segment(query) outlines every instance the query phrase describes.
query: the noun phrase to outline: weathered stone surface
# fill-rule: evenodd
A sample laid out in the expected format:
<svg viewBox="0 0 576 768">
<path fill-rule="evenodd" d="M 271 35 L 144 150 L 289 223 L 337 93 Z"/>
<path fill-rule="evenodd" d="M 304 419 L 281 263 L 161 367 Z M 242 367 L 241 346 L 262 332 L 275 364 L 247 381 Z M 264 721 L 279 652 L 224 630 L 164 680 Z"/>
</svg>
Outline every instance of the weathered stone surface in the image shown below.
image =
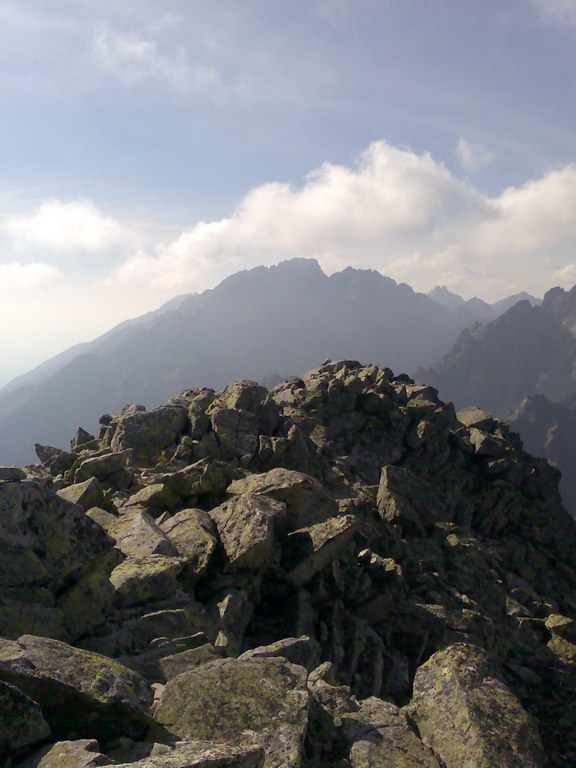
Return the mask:
<svg viewBox="0 0 576 768">
<path fill-rule="evenodd" d="M 254 739 L 271 750 L 293 744 L 293 754 L 270 764 L 317 768 L 350 768 L 367 765 L 449 765 L 440 752 L 459 749 L 460 727 L 473 742 L 452 760 L 459 768 L 486 743 L 503 749 L 488 765 L 534 766 L 513 749 L 528 749 L 534 732 L 518 703 L 538 722 L 551 768 L 576 764 L 575 669 L 576 525 L 559 504 L 557 470 L 523 452 L 521 442 L 501 422 L 476 414 L 464 424 L 430 387 L 417 386 L 406 376 L 350 361 L 338 361 L 281 384 L 268 394 L 254 383 L 241 382 L 220 393 L 188 389 L 168 404 L 186 412 L 186 429 L 162 449 L 142 452 L 110 450 L 120 422 L 142 418 L 144 407 L 128 406 L 120 415 L 103 417 L 99 441 L 82 442 L 73 453 L 57 452 L 45 467 L 26 467 L 27 480 L 0 481 L 0 569 L 0 634 L 17 640 L 22 634 L 48 635 L 97 653 L 143 676 L 154 690 L 153 712 L 171 686 L 191 674 L 210 677 L 182 701 L 195 708 L 198 727 L 210 727 L 210 748 L 225 740 L 216 709 L 234 714 L 242 750 Z M 159 722 L 155 738 L 172 743 L 133 742 L 140 713 L 126 726 L 115 716 L 100 749 L 119 763 L 227 765 L 228 758 L 185 753 Z M 130 466 L 101 477 L 102 500 L 84 513 L 46 489 L 68 492 L 81 462 L 92 470 L 113 455 Z M 499 659 L 507 678 L 470 661 L 451 667 L 438 663 L 438 656 L 464 643 Z M 51 740 L 98 736 L 84 715 L 81 733 L 69 713 L 87 711 L 75 691 L 59 707 L 68 722 Z M 307 726 L 299 705 L 301 666 L 296 683 L 272 671 L 295 662 L 310 670 L 320 658 L 325 662 L 309 673 Z M 426 715 L 421 729 L 399 707 L 409 700 L 416 674 L 414 705 Z M 269 694 L 278 710 L 252 729 L 241 718 L 258 721 Z M 227 416 L 250 427 L 243 433 L 225 430 Z M 14 758 L 19 767 L 38 746 L 32 743 Z M 244 453 L 243 440 L 258 437 L 257 453 Z M 42 692 L 67 686 L 42 677 Z M 65 658 L 87 676 L 87 665 L 74 662 L 72 647 Z M 435 743 L 436 756 L 419 738 Z M 261 515 L 263 506 L 284 512 Z M 477 674 L 478 685 L 460 683 Z M 96 684 L 107 688 L 108 672 Z M 487 735 L 477 721 L 491 723 Z M 423 678 L 433 694 L 421 691 Z M 518 760 L 505 762 L 510 749 Z"/>
<path fill-rule="evenodd" d="M 351 515 L 339 516 L 301 530 L 295 531 L 289 535 L 286 543 L 287 553 L 287 561 L 291 564 L 296 561 L 296 565 L 290 569 L 287 578 L 296 586 L 302 586 L 336 557 L 346 546 L 353 536 L 359 525 L 358 519 Z"/>
<path fill-rule="evenodd" d="M 0 482 L 9 481 L 15 481 L 22 480 L 26 479 L 26 473 L 21 469 L 17 467 L 0 467 Z"/>
<path fill-rule="evenodd" d="M 49 490 L 32 482 L 7 482 L 0 484 L 0 587 L 40 585 L 54 589 L 73 577 L 87 562 L 109 549 L 111 541 L 102 530 L 76 506 L 60 498 Z"/>
<path fill-rule="evenodd" d="M 266 749 L 265 768 L 281 765 L 287 768 L 300 768 L 307 717 L 308 694 L 306 690 L 306 671 L 279 658 L 244 661 L 228 659 L 213 662 L 180 675 L 167 683 L 155 712 L 155 719 L 171 733 L 183 739 L 194 738 L 223 741 L 231 744 L 256 743 Z"/>
<path fill-rule="evenodd" d="M 210 410 L 210 415 L 213 432 L 216 438 L 220 454 L 224 460 L 243 459 L 247 462 L 253 457 L 258 448 L 258 419 L 254 414 L 240 409 L 230 408 L 220 408 L 213 405 Z"/>
<path fill-rule="evenodd" d="M 456 644 L 434 654 L 415 674 L 413 698 L 407 711 L 416 723 L 422 740 L 436 752 L 448 768 L 519 768 L 539 768 L 546 763 L 538 731 L 510 689 L 503 683 L 485 651 L 473 645 Z"/>
<path fill-rule="evenodd" d="M 336 514 L 338 510 L 336 503 L 326 492 L 318 481 L 306 474 L 281 468 L 277 468 L 261 474 L 250 475 L 240 480 L 233 481 L 228 488 L 228 492 L 235 495 L 247 493 L 268 495 L 278 501 L 286 504 L 288 526 L 293 530 L 322 521 Z"/>
<path fill-rule="evenodd" d="M 487 412 L 475 406 L 460 409 L 456 414 L 458 421 L 465 425 L 465 426 L 488 432 L 492 430 L 497 425 L 497 420 Z"/>
<path fill-rule="evenodd" d="M 17 688 L 5 682 L 0 682 L 0 756 L 14 754 L 23 748 L 40 741 L 49 735 L 50 729 L 44 718 L 41 710 L 37 703 L 23 693 Z"/>
<path fill-rule="evenodd" d="M 100 752 L 98 742 L 93 739 L 81 739 L 83 740 L 63 741 L 44 748 L 26 762 L 21 768 L 95 768 L 99 766 L 117 764 L 106 755 Z"/>
<path fill-rule="evenodd" d="M 203 510 L 193 508 L 182 510 L 161 523 L 159 527 L 172 543 L 180 556 L 186 560 L 187 571 L 192 573 L 195 577 L 200 578 L 206 571 L 218 543 L 218 536 L 216 527 L 210 515 Z"/>
<path fill-rule="evenodd" d="M 247 568 L 253 570 L 264 569 L 270 565 L 274 554 L 275 532 L 279 531 L 286 521 L 286 504 L 279 502 L 272 498 L 263 494 L 244 493 L 234 497 L 211 511 L 210 515 L 215 522 L 228 559 L 228 570 L 235 571 Z"/>
<path fill-rule="evenodd" d="M 145 728 L 148 720 L 146 712 L 152 701 L 151 691 L 147 683 L 138 675 L 114 661 L 51 639 L 24 635 L 16 641 L 0 640 L 0 679 L 17 687 L 40 705 L 45 718 L 56 737 L 74 733 L 88 737 L 108 738 L 125 733 L 129 735 L 139 735 Z"/>
<path fill-rule="evenodd" d="M 426 747 L 409 726 L 400 709 L 392 703 L 373 697 L 360 702 L 358 711 L 341 716 L 342 730 L 346 738 L 351 744 L 349 754 L 350 763 L 355 768 L 428 768 L 441 768 L 440 764 L 430 749 Z"/>
<path fill-rule="evenodd" d="M 443 502 L 428 485 L 407 468 L 389 465 L 385 466 L 382 470 L 378 492 L 377 503 L 381 516 L 390 522 L 399 524 L 406 533 L 417 535 L 424 535 L 426 527 L 438 520 L 445 520 L 449 517 Z"/>
<path fill-rule="evenodd" d="M 294 664 L 305 667 L 311 673 L 317 667 L 319 660 L 318 647 L 306 636 L 295 638 L 286 638 L 270 645 L 266 646 L 262 646 L 248 650 L 239 657 L 239 660 L 247 660 L 257 658 L 268 658 L 281 657 Z"/>
<path fill-rule="evenodd" d="M 148 485 L 131 495 L 127 503 L 129 505 L 140 505 L 148 509 L 161 510 L 176 510 L 182 503 L 181 497 L 176 494 L 163 482 Z"/>
<path fill-rule="evenodd" d="M 120 606 L 142 605 L 157 600 L 178 590 L 177 577 L 185 562 L 180 558 L 158 555 L 148 555 L 146 556 L 130 556 L 113 570 L 110 579 L 115 591 L 115 603 Z"/>
<path fill-rule="evenodd" d="M 76 504 L 86 511 L 92 507 L 97 507 L 102 503 L 103 497 L 103 492 L 100 484 L 96 477 L 92 477 L 86 481 L 74 484 L 61 489 L 56 493 L 62 498 Z"/>
<path fill-rule="evenodd" d="M 118 768 L 263 768 L 265 756 L 264 749 L 259 746 L 233 746 L 212 741 L 203 741 L 197 740 L 179 742 L 174 750 L 163 751 L 161 755 L 154 755 L 135 762 L 118 764 Z"/>
<path fill-rule="evenodd" d="M 169 556 L 177 556 L 178 552 L 176 548 L 162 531 L 155 523 L 151 516 L 145 512 L 137 511 L 129 511 L 129 506 L 126 511 L 117 518 L 108 529 L 108 534 L 115 539 L 116 545 L 121 552 L 128 556 L 162 555 Z"/>
<path fill-rule="evenodd" d="M 92 477 L 102 481 L 125 468 L 127 460 L 126 454 L 122 452 L 108 452 L 92 457 L 85 458 L 76 468 L 74 474 L 75 482 L 80 483 Z"/>
<path fill-rule="evenodd" d="M 572 643 L 576 643 L 576 620 L 572 619 L 568 617 L 556 614 L 550 614 L 545 621 L 545 626 L 552 634 L 560 637 Z"/>
<path fill-rule="evenodd" d="M 201 458 L 196 462 L 165 476 L 165 481 L 169 488 L 182 498 L 199 497 L 203 498 L 222 496 L 232 480 L 242 474 L 240 470 L 234 469 L 230 464 L 217 460 L 211 460 L 207 458 Z"/>
<path fill-rule="evenodd" d="M 185 433 L 187 424 L 187 410 L 184 406 L 177 404 L 161 406 L 150 411 L 139 411 L 125 415 L 121 417 L 111 442 L 112 451 L 123 451 L 131 448 L 133 455 L 133 459 L 148 463 L 157 458 L 162 450 L 168 446 L 176 443 L 181 435 Z"/>
<path fill-rule="evenodd" d="M 165 680 L 169 680 L 194 667 L 200 666 L 219 659 L 221 655 L 215 647 L 210 643 L 206 643 L 197 647 L 182 651 L 178 653 L 164 656 L 159 659 L 158 663 Z"/>
</svg>

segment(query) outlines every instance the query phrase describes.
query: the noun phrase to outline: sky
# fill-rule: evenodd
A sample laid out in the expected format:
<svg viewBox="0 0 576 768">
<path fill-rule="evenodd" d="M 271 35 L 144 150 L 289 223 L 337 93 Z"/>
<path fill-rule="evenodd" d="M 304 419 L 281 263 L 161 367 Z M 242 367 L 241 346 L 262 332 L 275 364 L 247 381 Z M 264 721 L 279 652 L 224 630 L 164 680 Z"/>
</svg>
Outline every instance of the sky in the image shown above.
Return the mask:
<svg viewBox="0 0 576 768">
<path fill-rule="evenodd" d="M 300 256 L 315 257 L 328 274 L 350 266 L 375 269 L 422 292 L 441 284 L 467 298 L 477 295 L 491 302 L 524 289 L 540 297 L 552 286 L 576 284 L 576 0 L 325 0 L 58 0 L 5 0 L 0 19 L 0 385 L 76 342 L 90 340 L 124 319 L 144 313 L 176 295 L 209 289 L 235 271 Z"/>
</svg>

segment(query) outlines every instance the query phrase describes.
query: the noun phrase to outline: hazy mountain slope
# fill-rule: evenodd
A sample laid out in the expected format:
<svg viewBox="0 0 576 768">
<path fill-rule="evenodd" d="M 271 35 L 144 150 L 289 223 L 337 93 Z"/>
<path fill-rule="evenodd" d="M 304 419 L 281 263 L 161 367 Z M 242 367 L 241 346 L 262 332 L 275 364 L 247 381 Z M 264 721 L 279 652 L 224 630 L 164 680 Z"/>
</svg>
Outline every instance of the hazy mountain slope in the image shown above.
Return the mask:
<svg viewBox="0 0 576 768">
<path fill-rule="evenodd" d="M 576 514 L 576 435 L 576 413 L 564 405 L 552 402 L 542 395 L 532 395 L 525 398 L 508 420 L 513 429 L 521 434 L 526 450 L 535 455 L 553 460 L 563 470 L 560 487 L 565 507 Z"/>
<path fill-rule="evenodd" d="M 477 297 L 467 300 L 455 293 L 448 290 L 446 286 L 437 286 L 427 293 L 428 297 L 463 318 L 469 317 L 470 322 L 490 322 L 498 317 L 520 301 L 527 300 L 533 307 L 542 304 L 541 300 L 523 291 L 505 298 L 497 302 L 490 304 Z"/>
<path fill-rule="evenodd" d="M 261 267 L 231 276 L 213 290 L 177 299 L 176 304 L 121 325 L 93 342 L 76 348 L 81 354 L 65 353 L 0 391 L 0 463 L 23 463 L 33 460 L 34 441 L 64 446 L 78 424 L 94 430 L 101 411 L 120 408 L 129 401 L 152 406 L 164 400 L 171 392 L 197 385 L 220 387 L 232 379 L 247 378 L 259 380 L 274 374 L 300 374 L 314 365 L 318 359 L 358 358 L 386 365 L 400 371 L 411 371 L 419 364 L 430 365 L 452 345 L 464 323 L 425 296 L 374 271 L 347 269 L 328 278 L 314 260 L 296 259 L 271 268 Z"/>
<path fill-rule="evenodd" d="M 484 326 L 475 326 L 462 332 L 451 351 L 433 368 L 418 371 L 417 377 L 437 387 L 444 398 L 452 400 L 459 407 L 474 404 L 505 418 L 528 394 L 542 393 L 554 401 L 561 401 L 570 395 L 576 387 L 573 370 L 576 353 L 576 340 L 565 323 L 565 313 L 552 306 L 547 293 L 542 306 L 532 307 L 527 300 L 518 303 L 494 321 Z"/>
</svg>

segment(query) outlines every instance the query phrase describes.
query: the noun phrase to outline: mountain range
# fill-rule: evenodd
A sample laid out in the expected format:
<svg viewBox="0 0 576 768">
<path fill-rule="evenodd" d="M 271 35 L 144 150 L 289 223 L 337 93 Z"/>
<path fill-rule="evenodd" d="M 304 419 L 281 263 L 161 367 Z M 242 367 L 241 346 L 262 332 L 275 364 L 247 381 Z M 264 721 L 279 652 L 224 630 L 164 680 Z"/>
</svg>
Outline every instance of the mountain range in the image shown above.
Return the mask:
<svg viewBox="0 0 576 768">
<path fill-rule="evenodd" d="M 211 290 L 176 297 L 157 310 L 121 324 L 92 342 L 76 345 L 0 389 L 0 463 L 24 464 L 34 460 L 34 442 L 63 446 L 78 424 L 94 431 L 100 413 L 135 401 L 151 408 L 166 399 L 171 392 L 193 386 L 222 387 L 232 379 L 277 380 L 288 374 L 301 374 L 322 359 L 354 358 L 391 367 L 394 371 L 411 372 L 420 365 L 432 366 L 452 345 L 470 318 L 470 303 L 450 293 L 451 301 L 464 306 L 464 311 L 454 312 L 445 305 L 446 289 L 426 296 L 373 270 L 346 269 L 327 277 L 314 259 L 294 259 L 272 267 L 260 267 L 235 274 Z M 478 300 L 471 300 L 493 314 L 501 310 Z"/>
<path fill-rule="evenodd" d="M 575 438 L 576 434 L 576 286 L 569 291 L 556 287 L 546 293 L 541 305 L 532 306 L 528 300 L 521 300 L 492 322 L 484 325 L 478 324 L 463 330 L 453 347 L 435 366 L 417 371 L 416 378 L 437 387 L 443 398 L 453 401 L 457 407 L 476 405 L 507 420 L 521 435 L 531 453 L 551 459 L 561 468 L 563 475 L 560 485 L 566 507 L 576 514 Z"/>
</svg>

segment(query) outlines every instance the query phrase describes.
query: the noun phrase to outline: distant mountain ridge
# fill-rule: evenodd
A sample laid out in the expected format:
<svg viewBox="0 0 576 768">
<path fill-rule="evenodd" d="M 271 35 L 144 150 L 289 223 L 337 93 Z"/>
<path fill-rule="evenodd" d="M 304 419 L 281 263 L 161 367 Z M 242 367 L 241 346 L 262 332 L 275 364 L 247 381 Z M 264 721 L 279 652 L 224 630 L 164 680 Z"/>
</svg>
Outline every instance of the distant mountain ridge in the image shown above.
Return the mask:
<svg viewBox="0 0 576 768">
<path fill-rule="evenodd" d="M 211 291 L 178 297 L 154 312 L 121 324 L 92 342 L 77 345 L 0 389 L 0 463 L 21 464 L 34 460 L 34 442 L 62 445 L 79 424 L 93 430 L 102 411 L 134 401 L 150 407 L 162 402 L 171 392 L 197 385 L 221 387 L 233 379 L 248 378 L 260 381 L 269 376 L 303 373 L 320 359 L 353 357 L 393 366 L 396 370 L 409 371 L 422 362 L 429 365 L 453 343 L 463 323 L 427 297 L 374 271 L 349 268 L 327 277 L 314 259 L 295 259 L 273 267 L 260 267 L 232 275 Z"/>
<path fill-rule="evenodd" d="M 445 286 L 437 286 L 426 294 L 429 298 L 464 318 L 468 317 L 470 322 L 490 322 L 505 312 L 520 301 L 526 300 L 533 306 L 539 306 L 543 301 L 523 291 L 491 304 L 477 297 L 466 300 L 457 294 L 452 292 Z"/>
<path fill-rule="evenodd" d="M 488 325 L 477 325 L 463 330 L 452 349 L 434 367 L 417 371 L 417 378 L 438 388 L 442 396 L 453 401 L 459 407 L 475 404 L 505 419 L 527 395 L 542 394 L 554 402 L 562 402 L 576 392 L 575 364 L 576 360 L 576 286 L 569 291 L 556 287 L 547 292 L 540 306 L 532 306 L 528 300 L 518 302 Z"/>
<path fill-rule="evenodd" d="M 261 381 L 273 377 L 302 374 L 320 359 L 362 359 L 410 373 L 420 365 L 430 366 L 449 349 L 471 318 L 467 313 L 454 313 L 429 297 L 372 270 L 346 269 L 327 277 L 314 259 L 294 259 L 272 267 L 261 267 L 233 274 L 212 290 L 178 296 L 154 311 L 122 323 L 91 342 L 76 345 L 0 389 L 0 463 L 23 464 L 34 460 L 34 442 L 63 446 L 79 424 L 94 431 L 99 415 L 108 408 L 119 409 L 131 401 L 151 407 L 165 400 L 171 392 L 193 386 L 223 387 L 230 380 L 245 378 Z"/>
<path fill-rule="evenodd" d="M 520 434 L 531 452 L 554 461 L 562 471 L 561 489 L 565 505 L 576 515 L 576 285 L 569 291 L 557 287 L 546 293 L 541 306 L 531 306 L 528 300 L 521 301 L 488 325 L 478 325 L 463 330 L 450 352 L 432 368 L 418 370 L 416 378 L 437 388 L 443 398 L 451 400 L 459 407 L 475 405 L 508 420 Z"/>
</svg>

